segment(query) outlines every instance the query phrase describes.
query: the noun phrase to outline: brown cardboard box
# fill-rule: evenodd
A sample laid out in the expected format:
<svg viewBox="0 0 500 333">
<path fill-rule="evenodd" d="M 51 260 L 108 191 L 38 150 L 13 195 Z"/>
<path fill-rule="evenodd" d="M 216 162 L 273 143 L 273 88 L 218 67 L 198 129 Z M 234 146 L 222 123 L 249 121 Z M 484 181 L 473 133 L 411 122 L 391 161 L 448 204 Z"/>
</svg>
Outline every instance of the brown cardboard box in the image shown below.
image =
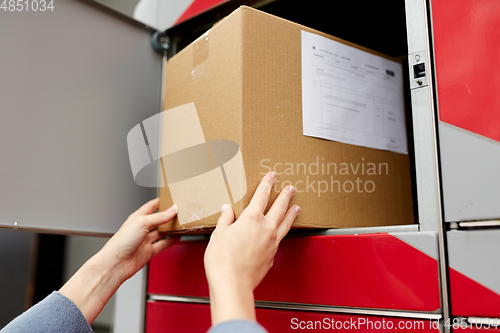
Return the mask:
<svg viewBox="0 0 500 333">
<path fill-rule="evenodd" d="M 294 184 L 297 190 L 292 202 L 301 206 L 301 214 L 292 226 L 306 228 L 339 228 L 410 224 L 414 223 L 409 160 L 408 155 L 304 136 L 302 120 L 301 51 L 301 30 L 315 33 L 370 52 L 375 52 L 289 21 L 243 6 L 215 25 L 209 31 L 169 60 L 166 69 L 165 96 L 164 110 L 177 107 L 176 117 L 164 119 L 162 156 L 176 151 L 165 146 L 176 144 L 186 147 L 195 146 L 203 152 L 178 165 L 173 160 L 164 163 L 166 169 L 174 165 L 192 176 L 210 170 L 218 169 L 217 176 L 197 179 L 189 184 L 175 183 L 178 179 L 188 179 L 186 175 L 177 178 L 164 173 L 169 185 L 160 189 L 160 210 L 164 210 L 173 204 L 172 195 L 176 192 L 179 215 L 184 214 L 182 225 L 178 219 L 161 227 L 162 231 L 208 230 L 214 227 L 219 216 L 220 205 L 229 197 L 237 218 L 247 205 L 263 175 L 272 169 L 278 172 L 278 182 L 271 196 L 271 204 L 284 184 Z M 236 143 L 227 156 L 215 157 L 216 142 L 211 140 L 227 140 Z M 210 193 L 190 201 L 190 194 L 195 196 L 204 191 Z M 222 168 L 217 167 L 231 159 L 232 167 L 227 164 Z M 217 204 L 217 212 L 206 207 Z M 194 134 L 186 129 L 195 126 Z M 176 157 L 182 156 L 178 148 Z"/>
</svg>

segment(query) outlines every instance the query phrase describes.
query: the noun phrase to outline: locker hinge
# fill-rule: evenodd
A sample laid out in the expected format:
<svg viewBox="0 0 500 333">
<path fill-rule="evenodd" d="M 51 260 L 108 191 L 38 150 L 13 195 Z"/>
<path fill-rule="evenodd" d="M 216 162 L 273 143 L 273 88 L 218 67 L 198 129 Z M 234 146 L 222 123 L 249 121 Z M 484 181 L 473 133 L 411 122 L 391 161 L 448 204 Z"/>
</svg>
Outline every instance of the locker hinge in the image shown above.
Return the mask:
<svg viewBox="0 0 500 333">
<path fill-rule="evenodd" d="M 152 36 L 151 38 L 151 42 L 153 49 L 159 52 L 163 53 L 169 50 L 169 41 L 168 37 L 165 33 L 157 31 L 155 31 Z"/>
</svg>

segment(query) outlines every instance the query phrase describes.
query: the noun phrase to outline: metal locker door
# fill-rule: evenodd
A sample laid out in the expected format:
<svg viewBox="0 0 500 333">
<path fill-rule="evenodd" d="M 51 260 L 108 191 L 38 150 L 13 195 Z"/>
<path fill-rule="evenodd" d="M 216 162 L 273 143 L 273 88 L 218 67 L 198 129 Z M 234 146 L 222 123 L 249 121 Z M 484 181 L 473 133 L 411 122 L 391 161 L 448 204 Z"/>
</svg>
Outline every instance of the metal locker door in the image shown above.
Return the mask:
<svg viewBox="0 0 500 333">
<path fill-rule="evenodd" d="M 151 47 L 149 30 L 142 25 L 93 2 L 73 0 L 54 2 L 54 11 L 0 11 L 0 157 L 0 226 L 63 233 L 113 234 L 130 213 L 155 196 L 155 189 L 142 187 L 134 184 L 127 149 L 127 133 L 139 122 L 161 111 L 162 56 Z"/>
</svg>

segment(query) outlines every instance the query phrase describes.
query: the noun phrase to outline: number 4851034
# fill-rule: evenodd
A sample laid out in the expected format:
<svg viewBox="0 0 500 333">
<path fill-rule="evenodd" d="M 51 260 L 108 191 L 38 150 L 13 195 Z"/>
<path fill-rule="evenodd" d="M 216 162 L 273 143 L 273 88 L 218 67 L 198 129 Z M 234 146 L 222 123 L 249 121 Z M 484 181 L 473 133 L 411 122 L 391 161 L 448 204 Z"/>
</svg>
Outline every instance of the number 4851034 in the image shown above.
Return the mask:
<svg viewBox="0 0 500 333">
<path fill-rule="evenodd" d="M 2 4 L 0 5 L 0 9 L 11 12 L 18 11 L 18 12 L 25 11 L 49 11 L 47 10 L 53 11 L 54 7 L 53 0 L 3 0 Z"/>
</svg>

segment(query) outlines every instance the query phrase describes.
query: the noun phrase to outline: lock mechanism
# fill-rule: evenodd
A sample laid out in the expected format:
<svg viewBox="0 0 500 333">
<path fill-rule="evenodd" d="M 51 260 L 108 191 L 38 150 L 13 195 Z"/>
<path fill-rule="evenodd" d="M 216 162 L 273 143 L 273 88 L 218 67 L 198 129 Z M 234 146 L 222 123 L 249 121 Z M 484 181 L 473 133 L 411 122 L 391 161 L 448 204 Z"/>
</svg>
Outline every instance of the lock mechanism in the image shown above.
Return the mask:
<svg viewBox="0 0 500 333">
<path fill-rule="evenodd" d="M 417 52 L 409 55 L 408 62 L 409 60 L 409 68 L 410 88 L 413 89 L 426 86 L 428 85 L 429 75 L 429 69 L 427 65 L 427 59 L 425 50 L 420 52 Z"/>
<path fill-rule="evenodd" d="M 416 79 L 421 78 L 426 76 L 425 70 L 425 63 L 419 63 L 414 65 L 413 64 L 414 75 L 414 79 Z"/>
</svg>

